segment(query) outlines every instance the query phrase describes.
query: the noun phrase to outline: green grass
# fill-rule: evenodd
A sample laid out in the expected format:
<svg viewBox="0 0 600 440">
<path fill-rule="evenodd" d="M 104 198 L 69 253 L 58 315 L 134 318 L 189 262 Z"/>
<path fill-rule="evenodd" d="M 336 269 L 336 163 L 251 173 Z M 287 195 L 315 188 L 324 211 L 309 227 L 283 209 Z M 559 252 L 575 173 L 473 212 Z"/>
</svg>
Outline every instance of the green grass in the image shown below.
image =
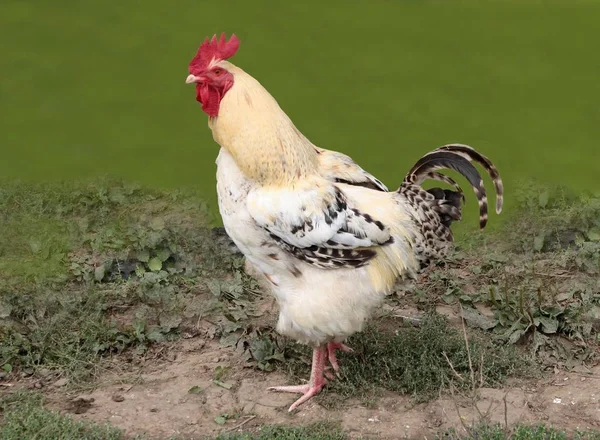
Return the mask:
<svg viewBox="0 0 600 440">
<path fill-rule="evenodd" d="M 576 440 L 595 440 L 600 439 L 600 432 L 594 431 L 578 431 L 571 433 L 551 427 L 552 426 L 538 425 L 534 426 L 520 425 L 508 430 L 504 427 L 500 425 L 491 425 L 483 423 L 470 428 L 468 434 L 460 434 L 453 430 L 440 434 L 437 438 L 440 440 L 470 440 L 472 439 L 485 440 L 565 440 L 569 439 Z"/>
<path fill-rule="evenodd" d="M 569 368 L 582 364 L 592 365 L 596 360 L 598 343 L 600 339 L 600 293 L 597 282 L 600 265 L 600 194 L 581 193 L 576 194 L 559 187 L 542 187 L 534 185 L 524 185 L 525 190 L 519 196 L 520 209 L 500 233 L 489 235 L 486 240 L 478 239 L 468 250 L 457 252 L 447 266 L 441 266 L 430 272 L 407 300 L 425 306 L 442 302 L 456 307 L 461 302 L 468 324 L 485 330 L 499 343 L 515 343 L 527 348 L 545 368 L 552 369 L 559 357 Z"/>
<path fill-rule="evenodd" d="M 43 398 L 39 393 L 21 392 L 3 397 L 0 401 L 0 438 L 7 440 L 43 439 L 52 440 L 143 440 L 144 436 L 127 436 L 119 429 L 108 424 L 101 425 L 74 420 L 69 416 L 44 408 Z M 488 440 L 595 440 L 600 439 L 600 433 L 596 431 L 578 431 L 570 433 L 544 425 L 520 425 L 508 430 L 499 425 L 482 424 L 468 428 L 468 434 L 458 433 L 454 430 L 438 433 L 437 440 L 465 440 L 469 439 Z M 295 427 L 272 425 L 263 425 L 255 432 L 220 434 L 212 439 L 217 440 L 345 440 L 349 438 L 337 425 L 322 422 Z M 172 437 L 168 440 L 186 440 L 186 437 Z M 378 437 L 368 437 L 374 439 Z"/>
<path fill-rule="evenodd" d="M 108 424 L 102 425 L 92 423 L 77 421 L 67 415 L 45 408 L 43 396 L 39 393 L 27 392 L 18 392 L 0 398 L 0 437 L 4 440 L 27 440 L 31 439 L 62 440 L 142 440 L 146 436 L 127 436 L 119 429 Z M 344 440 L 348 438 L 338 426 L 327 423 L 316 423 L 298 427 L 293 427 L 270 425 L 261 426 L 257 433 L 246 433 L 222 434 L 212 438 L 216 440 Z M 186 440 L 188 437 L 169 437 L 174 440 Z M 202 436 L 207 440 L 209 436 Z"/>
<path fill-rule="evenodd" d="M 215 440 L 345 440 L 349 437 L 338 427 L 327 423 L 317 423 L 299 427 L 273 426 L 263 426 L 258 433 L 226 434 L 218 436 Z"/>
<path fill-rule="evenodd" d="M 108 364 L 104 361 L 125 352 L 130 360 L 143 355 L 154 345 L 177 338 L 201 317 L 209 318 L 219 329 L 216 335 L 224 346 L 245 347 L 244 359 L 260 370 L 270 371 L 277 367 L 290 372 L 290 381 L 308 377 L 308 351 L 289 341 L 284 343 L 262 319 L 255 322 L 257 285 L 243 273 L 242 260 L 223 249 L 223 243 L 208 226 L 211 218 L 197 194 L 144 188 L 112 179 L 47 185 L 13 182 L 0 184 L 0 214 L 7 228 L 0 238 L 0 369 L 12 379 L 29 375 L 46 385 L 63 376 L 75 387 L 88 387 Z M 472 396 L 480 386 L 500 387 L 507 377 L 534 376 L 540 370 L 526 359 L 529 352 L 542 367 L 554 368 L 558 355 L 565 366 L 593 363 L 597 346 L 600 303 L 597 281 L 600 248 L 598 196 L 587 194 L 576 196 L 563 189 L 542 188 L 524 185 L 519 211 L 505 231 L 473 239 L 475 246 L 448 259 L 448 265 L 434 268 L 417 288 L 389 302 L 405 301 L 426 311 L 443 301 L 471 312 L 466 323 L 484 330 L 468 329 L 468 352 L 462 329 L 451 326 L 441 316 L 426 312 L 416 328 L 390 316 L 374 320 L 364 331 L 347 341 L 356 352 L 340 355 L 344 374 L 317 398 L 327 408 L 353 397 L 371 404 L 383 388 L 412 396 L 417 403 L 449 391 Z M 58 430 L 57 438 L 68 438 L 73 432 L 93 438 L 122 438 L 118 430 L 78 423 L 43 408 L 40 398 L 17 394 L 2 403 L 1 438 L 25 438 L 37 429 Z M 345 439 L 340 429 L 317 425 L 305 427 L 268 426 L 232 439 Z M 525 439 L 564 438 L 560 432 L 541 427 L 525 427 L 514 430 Z M 484 439 L 507 438 L 501 427 L 487 426 L 477 435 Z M 483 321 L 473 307 L 484 303 L 494 314 Z"/>
<path fill-rule="evenodd" d="M 0 207 L 6 227 L 0 238 L 0 365 L 7 372 L 30 372 L 45 369 L 67 377 L 73 384 L 82 384 L 94 377 L 103 366 L 102 360 L 127 349 L 133 349 L 140 355 L 152 344 L 176 337 L 193 319 L 213 313 L 219 315 L 223 334 L 231 330 L 234 324 L 222 317 L 224 309 L 234 312 L 244 306 L 247 311 L 253 309 L 244 298 L 244 288 L 252 283 L 239 272 L 240 263 L 223 249 L 207 225 L 209 221 L 205 205 L 194 194 L 148 190 L 114 181 L 97 181 L 85 183 L 46 185 L 11 183 L 0 186 Z"/>
<path fill-rule="evenodd" d="M 510 195 L 521 178 L 529 176 L 548 182 L 560 181 L 573 188 L 598 187 L 596 164 L 600 158 L 597 147 L 600 53 L 595 48 L 600 3 L 587 0 L 493 0 L 374 2 L 289 2 L 276 4 L 264 0 L 247 3 L 182 1 L 177 7 L 155 0 L 143 4 L 128 0 L 108 9 L 101 0 L 52 2 L 5 0 L 0 7 L 1 90 L 0 131 L 4 135 L 0 176 L 41 181 L 109 174 L 148 185 L 172 187 L 196 186 L 215 211 L 214 168 L 216 148 L 191 88 L 184 84 L 188 64 L 203 36 L 222 31 L 237 32 L 243 43 L 234 61 L 259 79 L 278 100 L 303 132 L 318 145 L 343 151 L 393 187 L 419 156 L 448 141 L 472 144 L 494 159 L 505 178 L 509 206 L 515 206 Z M 476 230 L 475 209 L 469 210 L 467 231 Z"/>
<path fill-rule="evenodd" d="M 133 437 L 127 437 L 118 429 L 109 425 L 100 425 L 76 421 L 69 417 L 47 409 L 43 405 L 43 399 L 41 395 L 33 393 L 17 393 L 0 399 L 0 407 L 2 415 L 0 422 L 0 438 L 7 440 L 41 439 L 54 440 L 134 440 Z"/>
<path fill-rule="evenodd" d="M 378 320 L 370 325 L 362 332 L 351 337 L 348 342 L 355 352 L 348 354 L 340 354 L 340 361 L 343 366 L 342 377 L 334 382 L 320 398 L 325 406 L 337 406 L 348 398 L 355 397 L 368 401 L 376 396 L 378 390 L 384 389 L 412 396 L 415 402 L 428 401 L 437 397 L 451 387 L 461 391 L 470 391 L 475 387 L 499 387 L 508 376 L 535 375 L 531 362 L 511 346 L 496 346 L 484 335 L 471 333 L 468 337 L 468 347 L 461 331 L 448 325 L 446 319 L 436 314 L 426 314 L 417 327 L 403 324 L 402 319 L 390 317 Z M 298 381 L 300 377 L 305 377 L 309 367 L 301 363 L 289 362 L 291 381 Z"/>
</svg>

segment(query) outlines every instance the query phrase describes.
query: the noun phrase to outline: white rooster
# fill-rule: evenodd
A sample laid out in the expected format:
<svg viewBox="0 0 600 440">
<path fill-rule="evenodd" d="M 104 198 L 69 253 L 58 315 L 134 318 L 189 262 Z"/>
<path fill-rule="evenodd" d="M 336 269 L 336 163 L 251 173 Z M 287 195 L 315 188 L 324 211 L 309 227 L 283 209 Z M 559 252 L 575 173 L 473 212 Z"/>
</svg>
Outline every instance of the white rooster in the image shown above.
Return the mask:
<svg viewBox="0 0 600 440">
<path fill-rule="evenodd" d="M 220 38 L 205 39 L 191 63 L 186 83 L 196 84 L 197 98 L 208 117 L 214 140 L 222 147 L 217 159 L 217 187 L 220 211 L 226 231 L 253 266 L 269 280 L 280 308 L 277 332 L 313 347 L 311 379 L 306 385 L 271 387 L 272 390 L 303 394 L 291 407 L 290 411 L 317 394 L 327 382 L 324 374 L 328 361 L 337 372 L 336 350 L 351 350 L 341 343 L 352 334 L 361 330 L 374 309 L 399 279 L 412 278 L 433 260 L 444 257 L 452 240 L 450 223 L 461 218 L 462 191 L 452 179 L 439 173 L 439 169 L 452 169 L 464 175 L 473 187 L 479 203 L 481 229 L 487 223 L 487 200 L 482 178 L 470 161 L 478 162 L 490 175 L 496 188 L 496 213 L 502 212 L 503 188 L 498 171 L 487 158 L 466 145 L 446 145 L 424 156 L 411 169 L 398 190 L 389 192 L 381 182 L 358 166 L 346 155 L 316 147 L 298 130 L 276 101 L 256 79 L 226 60 L 235 54 L 239 46 L 239 39 L 233 34 L 228 41 L 223 33 Z M 440 180 L 453 186 L 454 190 L 436 188 L 426 191 L 420 186 L 424 179 Z"/>
</svg>

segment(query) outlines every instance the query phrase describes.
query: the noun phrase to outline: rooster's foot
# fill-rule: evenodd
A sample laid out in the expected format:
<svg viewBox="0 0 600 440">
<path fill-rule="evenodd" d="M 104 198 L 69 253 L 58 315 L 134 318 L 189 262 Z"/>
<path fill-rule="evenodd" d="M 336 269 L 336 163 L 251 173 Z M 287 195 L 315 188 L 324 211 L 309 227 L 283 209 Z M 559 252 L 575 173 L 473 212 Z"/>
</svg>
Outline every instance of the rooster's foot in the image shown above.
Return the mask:
<svg viewBox="0 0 600 440">
<path fill-rule="evenodd" d="M 313 397 L 318 394 L 326 383 L 324 379 L 320 385 L 321 386 L 310 385 L 310 384 L 294 386 L 284 386 L 270 387 L 269 390 L 283 392 L 298 393 L 303 395 L 290 406 L 288 410 L 290 412 Z"/>
<path fill-rule="evenodd" d="M 288 411 L 292 411 L 319 393 L 327 383 L 327 381 L 324 376 L 325 365 L 328 348 L 325 344 L 324 345 L 314 348 L 313 353 L 311 375 L 309 383 L 305 385 L 291 386 L 282 386 L 270 387 L 269 390 L 283 392 L 299 393 L 304 395 L 291 405 Z"/>
</svg>

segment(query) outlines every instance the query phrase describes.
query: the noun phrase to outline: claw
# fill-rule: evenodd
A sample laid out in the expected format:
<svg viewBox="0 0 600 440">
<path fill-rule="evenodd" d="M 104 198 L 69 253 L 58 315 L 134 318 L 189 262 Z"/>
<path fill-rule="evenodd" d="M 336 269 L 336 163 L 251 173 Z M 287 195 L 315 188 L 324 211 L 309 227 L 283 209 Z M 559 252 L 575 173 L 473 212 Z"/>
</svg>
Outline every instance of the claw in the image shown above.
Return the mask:
<svg viewBox="0 0 600 440">
<path fill-rule="evenodd" d="M 304 385 L 292 386 L 282 386 L 270 387 L 269 390 L 284 392 L 304 394 L 289 407 L 288 412 L 291 412 L 303 403 L 307 401 L 319 393 L 323 387 L 327 383 L 324 379 L 320 386 L 315 386 L 308 384 Z"/>
<path fill-rule="evenodd" d="M 328 359 L 333 369 L 339 377 L 339 369 L 340 369 L 336 354 L 336 350 L 341 350 L 344 352 L 352 352 L 353 350 L 349 347 L 342 343 L 331 342 L 327 344 Z"/>
<path fill-rule="evenodd" d="M 326 354 L 327 350 L 327 346 L 323 345 L 314 349 L 311 372 L 311 377 L 309 383 L 304 385 L 290 386 L 277 386 L 268 388 L 269 390 L 281 392 L 299 393 L 304 395 L 291 405 L 288 411 L 290 412 L 313 397 L 318 394 L 327 383 L 327 381 L 324 376 Z"/>
</svg>

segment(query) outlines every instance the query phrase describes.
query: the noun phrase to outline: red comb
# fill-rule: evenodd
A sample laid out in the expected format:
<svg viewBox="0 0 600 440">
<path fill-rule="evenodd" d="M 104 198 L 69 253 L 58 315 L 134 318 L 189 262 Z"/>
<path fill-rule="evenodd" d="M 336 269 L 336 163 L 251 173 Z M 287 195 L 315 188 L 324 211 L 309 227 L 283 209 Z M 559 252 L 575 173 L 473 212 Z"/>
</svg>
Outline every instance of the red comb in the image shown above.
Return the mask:
<svg viewBox="0 0 600 440">
<path fill-rule="evenodd" d="M 233 56 L 237 51 L 239 47 L 240 41 L 234 33 L 227 42 L 224 31 L 218 41 L 215 33 L 210 41 L 208 36 L 200 46 L 196 55 L 190 63 L 190 68 L 197 68 L 202 69 L 206 68 L 213 59 L 220 60 L 225 60 Z"/>
</svg>

